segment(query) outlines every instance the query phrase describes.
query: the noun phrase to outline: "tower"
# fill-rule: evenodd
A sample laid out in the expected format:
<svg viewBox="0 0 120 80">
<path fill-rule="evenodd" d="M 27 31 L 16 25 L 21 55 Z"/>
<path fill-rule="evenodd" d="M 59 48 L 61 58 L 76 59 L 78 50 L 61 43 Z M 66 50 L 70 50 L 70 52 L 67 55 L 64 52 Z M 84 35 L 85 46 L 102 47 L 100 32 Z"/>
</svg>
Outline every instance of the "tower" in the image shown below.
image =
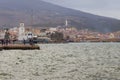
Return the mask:
<svg viewBox="0 0 120 80">
<path fill-rule="evenodd" d="M 65 25 L 67 28 L 68 26 L 68 20 L 66 18 Z"/>
<path fill-rule="evenodd" d="M 19 30 L 18 40 L 23 40 L 25 37 L 25 30 L 24 23 L 20 23 Z"/>
<path fill-rule="evenodd" d="M 19 30 L 19 35 L 23 35 L 25 32 L 25 30 L 24 23 L 20 23 Z"/>
</svg>

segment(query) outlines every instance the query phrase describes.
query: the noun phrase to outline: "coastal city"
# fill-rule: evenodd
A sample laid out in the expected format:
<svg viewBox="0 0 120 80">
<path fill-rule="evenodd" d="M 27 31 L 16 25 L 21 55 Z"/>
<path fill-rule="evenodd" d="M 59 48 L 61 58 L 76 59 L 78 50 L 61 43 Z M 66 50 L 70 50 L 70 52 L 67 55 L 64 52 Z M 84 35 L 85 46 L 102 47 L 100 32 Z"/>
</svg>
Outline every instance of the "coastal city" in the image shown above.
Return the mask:
<svg viewBox="0 0 120 80">
<path fill-rule="evenodd" d="M 32 39 L 33 39 L 33 42 L 36 43 L 54 43 L 71 42 L 119 42 L 120 40 L 120 31 L 107 33 L 102 33 L 93 31 L 86 29 L 79 29 L 79 30 L 74 27 L 72 27 L 68 26 L 68 24 L 66 20 L 65 26 L 51 27 L 47 28 L 49 27 L 38 27 L 34 28 L 36 27 L 25 26 L 25 24 L 24 23 L 20 23 L 18 27 L 15 27 L 7 29 L 1 29 L 0 32 L 0 41 L 4 40 L 5 38 L 5 32 L 8 31 L 10 35 L 9 38 L 9 40 L 13 42 L 16 41 L 26 41 L 26 43 L 30 41 L 27 40 Z"/>
<path fill-rule="evenodd" d="M 120 80 L 120 0 L 0 0 L 0 80 Z"/>
</svg>

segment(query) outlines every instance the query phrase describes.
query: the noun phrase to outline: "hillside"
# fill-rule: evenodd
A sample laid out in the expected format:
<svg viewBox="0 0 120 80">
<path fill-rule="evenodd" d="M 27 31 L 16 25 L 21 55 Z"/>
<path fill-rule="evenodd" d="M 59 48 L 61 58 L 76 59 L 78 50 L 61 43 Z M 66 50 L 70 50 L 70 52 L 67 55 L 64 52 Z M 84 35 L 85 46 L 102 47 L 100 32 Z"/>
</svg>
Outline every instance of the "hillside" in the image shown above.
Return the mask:
<svg viewBox="0 0 120 80">
<path fill-rule="evenodd" d="M 0 25 L 1 27 L 6 26 L 6 27 L 17 26 L 19 22 L 25 22 L 26 25 L 30 25 L 33 24 L 35 28 L 36 27 L 40 26 L 41 27 L 55 27 L 59 25 L 64 25 L 66 19 L 68 19 L 69 25 L 72 26 L 77 27 L 79 29 L 83 28 L 87 28 L 93 30 L 103 32 L 117 31 L 120 30 L 120 20 L 104 17 L 91 14 L 80 11 L 75 10 L 66 8 L 49 3 L 39 0 L 3 0 L 1 1 L 0 2 Z"/>
</svg>

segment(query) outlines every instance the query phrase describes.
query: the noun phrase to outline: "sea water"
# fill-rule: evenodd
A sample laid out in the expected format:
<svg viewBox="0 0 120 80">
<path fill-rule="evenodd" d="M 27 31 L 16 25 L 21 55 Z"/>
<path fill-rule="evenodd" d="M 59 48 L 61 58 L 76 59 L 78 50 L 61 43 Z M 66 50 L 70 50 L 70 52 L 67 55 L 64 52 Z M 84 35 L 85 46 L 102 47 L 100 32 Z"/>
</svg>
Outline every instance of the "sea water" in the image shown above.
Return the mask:
<svg viewBox="0 0 120 80">
<path fill-rule="evenodd" d="M 65 44 L 40 44 L 40 46 L 41 50 L 10 50 L 6 51 L 4 50 L 0 52 L 0 80 L 120 80 L 120 43 L 67 43 Z"/>
</svg>

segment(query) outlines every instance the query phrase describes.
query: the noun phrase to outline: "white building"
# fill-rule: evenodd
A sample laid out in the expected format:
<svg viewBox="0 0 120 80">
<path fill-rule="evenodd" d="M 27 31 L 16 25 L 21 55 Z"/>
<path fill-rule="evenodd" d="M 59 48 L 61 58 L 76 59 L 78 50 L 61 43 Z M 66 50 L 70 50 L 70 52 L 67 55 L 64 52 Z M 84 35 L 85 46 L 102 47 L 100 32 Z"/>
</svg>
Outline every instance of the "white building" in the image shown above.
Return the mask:
<svg viewBox="0 0 120 80">
<path fill-rule="evenodd" d="M 57 28 L 49 28 L 49 31 L 47 32 L 53 33 L 57 31 Z"/>
<path fill-rule="evenodd" d="M 4 39 L 5 33 L 0 33 L 0 39 Z"/>
<path fill-rule="evenodd" d="M 115 38 L 114 34 L 112 33 L 110 33 L 109 38 Z"/>
</svg>

